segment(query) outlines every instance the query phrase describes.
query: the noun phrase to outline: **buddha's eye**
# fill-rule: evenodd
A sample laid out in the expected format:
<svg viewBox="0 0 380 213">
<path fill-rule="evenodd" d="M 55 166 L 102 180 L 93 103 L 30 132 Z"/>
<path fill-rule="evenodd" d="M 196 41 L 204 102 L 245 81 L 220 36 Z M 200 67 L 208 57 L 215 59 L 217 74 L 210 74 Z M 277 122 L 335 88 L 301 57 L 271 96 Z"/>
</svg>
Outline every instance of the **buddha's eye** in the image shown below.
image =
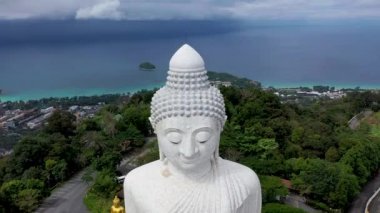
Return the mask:
<svg viewBox="0 0 380 213">
<path fill-rule="evenodd" d="M 211 135 L 211 133 L 207 131 L 201 131 L 197 132 L 195 136 L 195 140 L 200 143 L 204 143 L 210 139 Z"/>
<path fill-rule="evenodd" d="M 175 144 L 176 144 L 180 143 L 182 139 L 182 135 L 180 133 L 172 131 L 173 132 L 168 132 L 166 135 L 167 139 L 171 142 Z"/>
</svg>

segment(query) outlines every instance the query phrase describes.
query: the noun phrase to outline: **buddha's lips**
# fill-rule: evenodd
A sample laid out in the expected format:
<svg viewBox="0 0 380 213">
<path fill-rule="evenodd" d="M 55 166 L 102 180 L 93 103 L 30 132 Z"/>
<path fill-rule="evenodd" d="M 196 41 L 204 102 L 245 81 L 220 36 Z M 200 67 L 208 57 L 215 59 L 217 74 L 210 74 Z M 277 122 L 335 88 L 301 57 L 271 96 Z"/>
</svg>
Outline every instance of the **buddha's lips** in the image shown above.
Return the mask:
<svg viewBox="0 0 380 213">
<path fill-rule="evenodd" d="M 197 160 L 199 156 L 200 155 L 195 155 L 191 157 L 190 158 L 182 156 L 180 156 L 180 162 L 187 164 L 191 164 L 197 161 Z"/>
</svg>

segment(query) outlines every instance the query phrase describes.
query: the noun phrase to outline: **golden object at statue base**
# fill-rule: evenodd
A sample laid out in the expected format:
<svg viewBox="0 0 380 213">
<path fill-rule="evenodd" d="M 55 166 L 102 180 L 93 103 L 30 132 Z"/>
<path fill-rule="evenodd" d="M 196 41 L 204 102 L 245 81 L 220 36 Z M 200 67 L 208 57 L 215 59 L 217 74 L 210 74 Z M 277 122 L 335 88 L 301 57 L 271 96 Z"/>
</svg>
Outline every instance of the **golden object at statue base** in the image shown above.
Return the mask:
<svg viewBox="0 0 380 213">
<path fill-rule="evenodd" d="M 116 195 L 115 198 L 113 200 L 113 204 L 111 208 L 110 213 L 125 213 L 124 207 L 120 205 L 120 200 Z"/>
</svg>

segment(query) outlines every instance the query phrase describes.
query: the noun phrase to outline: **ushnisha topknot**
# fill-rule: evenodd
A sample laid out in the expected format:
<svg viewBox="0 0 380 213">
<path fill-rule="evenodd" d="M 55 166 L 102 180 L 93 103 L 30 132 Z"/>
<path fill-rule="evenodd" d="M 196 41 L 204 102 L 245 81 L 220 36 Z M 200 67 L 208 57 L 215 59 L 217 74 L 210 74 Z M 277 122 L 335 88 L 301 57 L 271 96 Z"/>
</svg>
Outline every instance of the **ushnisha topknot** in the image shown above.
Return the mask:
<svg viewBox="0 0 380 213">
<path fill-rule="evenodd" d="M 173 55 L 170 61 L 168 75 L 166 84 L 154 94 L 151 104 L 151 112 L 150 121 L 154 129 L 159 122 L 167 118 L 182 116 L 180 117 L 202 116 L 211 117 L 217 119 L 222 129 L 226 119 L 224 101 L 223 97 L 218 89 L 210 85 L 202 56 L 190 46 L 185 44 Z"/>
</svg>

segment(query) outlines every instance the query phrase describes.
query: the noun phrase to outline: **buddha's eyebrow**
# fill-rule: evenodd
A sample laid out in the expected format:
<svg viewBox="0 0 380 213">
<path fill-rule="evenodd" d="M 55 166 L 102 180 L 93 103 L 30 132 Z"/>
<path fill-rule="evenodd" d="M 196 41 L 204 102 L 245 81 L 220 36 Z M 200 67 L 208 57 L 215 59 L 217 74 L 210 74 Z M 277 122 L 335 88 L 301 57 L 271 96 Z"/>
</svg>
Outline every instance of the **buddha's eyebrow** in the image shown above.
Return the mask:
<svg viewBox="0 0 380 213">
<path fill-rule="evenodd" d="M 176 132 L 183 133 L 183 131 L 177 128 L 168 128 L 164 130 L 165 133 L 172 132 Z"/>
<path fill-rule="evenodd" d="M 202 127 L 201 127 L 194 130 L 194 132 L 203 131 L 201 130 L 206 131 L 212 132 L 213 130 L 213 128 L 206 126 Z"/>
</svg>

